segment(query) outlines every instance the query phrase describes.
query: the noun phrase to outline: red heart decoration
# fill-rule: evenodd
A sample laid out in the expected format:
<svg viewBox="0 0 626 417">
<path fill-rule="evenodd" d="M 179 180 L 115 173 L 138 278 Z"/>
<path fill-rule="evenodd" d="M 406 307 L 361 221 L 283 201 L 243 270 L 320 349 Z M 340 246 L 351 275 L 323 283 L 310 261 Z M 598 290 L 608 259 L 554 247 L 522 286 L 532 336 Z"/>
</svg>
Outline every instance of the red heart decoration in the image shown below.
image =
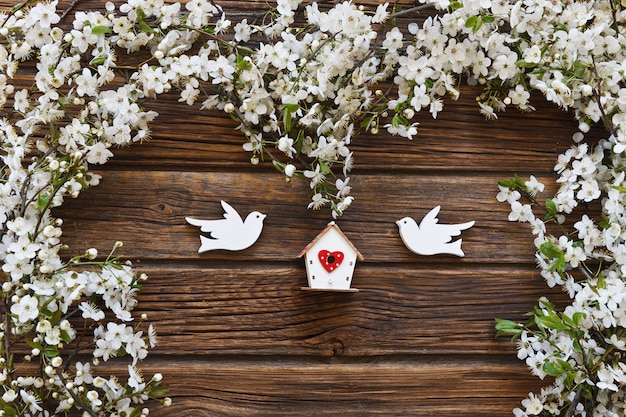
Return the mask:
<svg viewBox="0 0 626 417">
<path fill-rule="evenodd" d="M 336 268 L 340 266 L 343 261 L 344 257 L 344 253 L 340 251 L 331 252 L 327 250 L 321 250 L 318 254 L 318 258 L 320 262 L 324 268 L 328 273 L 333 272 Z"/>
</svg>

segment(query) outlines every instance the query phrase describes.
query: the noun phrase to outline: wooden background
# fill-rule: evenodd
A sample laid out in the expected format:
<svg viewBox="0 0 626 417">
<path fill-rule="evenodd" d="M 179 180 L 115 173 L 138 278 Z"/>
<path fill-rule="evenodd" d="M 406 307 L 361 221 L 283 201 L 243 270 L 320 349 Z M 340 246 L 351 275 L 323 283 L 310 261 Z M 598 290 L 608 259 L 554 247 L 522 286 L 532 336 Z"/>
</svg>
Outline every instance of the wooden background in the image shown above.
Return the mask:
<svg viewBox="0 0 626 417">
<path fill-rule="evenodd" d="M 518 358 L 507 337 L 495 338 L 494 317 L 521 320 L 543 294 L 562 300 L 559 291 L 549 291 L 535 268 L 532 241 L 528 226 L 507 222 L 509 207 L 496 201 L 497 179 L 533 175 L 550 180 L 557 154 L 570 146 L 576 124 L 570 115 L 537 98 L 537 112 L 525 115 L 511 108 L 496 121 L 485 122 L 475 102 L 476 89 L 464 88 L 458 102 L 448 101 L 435 122 L 423 113 L 419 135 L 412 141 L 384 134 L 359 137 L 354 143 L 356 167 L 352 175 L 355 203 L 337 223 L 366 259 L 357 265 L 353 282 L 359 293 L 303 292 L 306 276 L 303 261 L 295 257 L 330 220 L 329 210 L 307 211 L 307 185 L 296 182 L 286 188 L 284 179 L 268 164 L 252 166 L 234 122 L 219 112 L 205 112 L 179 104 L 175 95 L 161 97 L 150 105 L 161 115 L 153 126 L 153 141 L 117 151 L 116 157 L 100 171 L 104 175 L 101 185 L 68 202 L 57 214 L 65 220 L 64 235 L 74 254 L 93 246 L 105 254 L 117 239 L 125 243 L 120 253 L 133 261 L 138 271 L 149 274 L 135 314 L 147 313 L 158 329 L 159 343 L 142 365 L 146 373 L 162 372 L 174 403 L 170 408 L 152 411 L 151 416 L 327 415 L 495 416 L 508 416 L 528 392 L 542 386 Z M 267 214 L 263 234 L 254 246 L 242 252 L 219 251 L 198 255 L 198 230 L 184 222 L 185 215 L 208 219 L 220 218 L 222 198 L 244 214 L 256 209 Z M 441 203 L 440 222 L 449 223 L 475 220 L 477 225 L 462 234 L 466 258 L 447 256 L 420 257 L 409 252 L 402 244 L 394 221 L 408 215 L 419 218 Z M 264 1 L 219 1 L 234 22 L 262 9 Z M 79 10 L 103 7 L 103 3 L 84 1 L 77 4 Z"/>
</svg>

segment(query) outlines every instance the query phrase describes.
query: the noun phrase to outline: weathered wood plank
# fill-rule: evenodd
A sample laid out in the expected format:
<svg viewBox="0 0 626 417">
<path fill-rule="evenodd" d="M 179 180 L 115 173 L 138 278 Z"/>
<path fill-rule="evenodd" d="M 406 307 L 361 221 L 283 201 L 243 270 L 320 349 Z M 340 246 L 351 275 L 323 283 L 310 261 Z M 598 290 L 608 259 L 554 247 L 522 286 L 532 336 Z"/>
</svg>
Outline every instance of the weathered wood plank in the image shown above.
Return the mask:
<svg viewBox="0 0 626 417">
<path fill-rule="evenodd" d="M 463 268 L 418 266 L 365 266 L 356 268 L 353 284 L 361 292 L 348 294 L 300 291 L 300 286 L 307 286 L 304 266 L 299 264 L 264 267 L 229 263 L 219 266 L 194 267 L 136 266 L 150 276 L 141 293 L 136 314 L 146 313 L 158 330 L 159 342 L 155 351 L 164 355 L 306 355 L 326 357 L 395 355 L 399 354 L 426 355 L 508 354 L 514 357 L 514 347 L 507 337 L 495 338 L 495 317 L 524 321 L 523 314 L 531 310 L 540 296 L 550 294 L 553 301 L 564 300 L 564 295 L 557 291 L 547 291 L 543 280 L 531 267 L 513 268 L 480 266 Z"/>
<path fill-rule="evenodd" d="M 308 188 L 300 182 L 285 190 L 283 179 L 267 164 L 252 167 L 235 123 L 219 112 L 205 112 L 178 104 L 176 95 L 166 95 L 148 105 L 162 114 L 153 127 L 153 141 L 117 151 L 117 156 L 103 169 L 103 185 L 88 191 L 56 212 L 65 219 L 65 239 L 73 253 L 94 246 L 106 253 L 117 239 L 126 242 L 120 253 L 133 259 L 139 271 L 149 273 L 136 313 L 146 313 L 157 327 L 159 343 L 142 367 L 146 373 L 163 372 L 175 404 L 151 416 L 323 415 L 504 416 L 542 382 L 530 375 L 507 338 L 495 338 L 494 317 L 520 320 L 542 294 L 563 303 L 564 294 L 547 290 L 534 267 L 532 239 L 526 226 L 506 222 L 508 207 L 495 201 L 497 179 L 518 173 L 550 177 L 557 153 L 570 146 L 570 135 L 577 129 L 571 115 L 537 99 L 537 113 L 523 114 L 512 109 L 493 122 L 485 122 L 474 103 L 475 89 L 466 87 L 457 103 L 449 101 L 436 121 L 422 113 L 420 134 L 412 141 L 387 135 L 363 135 L 355 140 L 356 169 L 351 180 L 357 201 L 338 223 L 367 259 L 356 267 L 353 285 L 361 291 L 353 294 L 314 293 L 299 291 L 307 283 L 303 263 L 294 257 L 330 220 L 329 211 L 306 211 Z M 243 252 L 196 253 L 199 243 L 197 229 L 184 223 L 184 217 L 220 218 L 220 199 L 227 200 L 242 213 L 257 209 L 268 214 L 263 235 L 256 245 Z M 403 247 L 394 220 L 407 215 L 421 217 L 435 204 L 442 204 L 441 222 L 478 221 L 475 227 L 463 233 L 465 258 L 416 256 Z M 264 8 L 265 0 L 219 0 L 233 21 L 251 16 Z M 87 0 L 78 3 L 80 10 L 103 8 L 103 2 Z M 378 5 L 381 0 L 358 1 Z M 62 0 L 60 10 L 72 2 Z M 401 0 L 406 7 L 416 2 Z"/>
<path fill-rule="evenodd" d="M 443 358 L 430 358 L 426 361 L 375 362 L 340 364 L 300 363 L 292 361 L 248 364 L 228 361 L 192 362 L 171 361 L 165 369 L 153 362 L 146 368 L 148 376 L 151 370 L 163 371 L 166 383 L 170 386 L 173 405 L 149 414 L 159 417 L 190 415 L 201 417 L 258 415 L 263 416 L 300 415 L 304 416 L 371 415 L 397 416 L 404 415 L 449 417 L 456 416 L 511 416 L 511 411 L 528 392 L 530 388 L 539 386 L 537 381 L 531 378 L 523 365 L 515 365 L 497 360 L 483 361 L 470 359 L 460 363 L 452 363 Z"/>
<path fill-rule="evenodd" d="M 308 189 L 306 184 L 295 181 L 292 186 L 285 187 L 284 180 L 276 173 L 259 170 L 258 173 L 153 171 L 107 171 L 98 187 L 87 191 L 75 201 L 68 201 L 58 213 L 65 221 L 65 241 L 77 252 L 92 246 L 106 252 L 117 239 L 127 244 L 123 252 L 131 258 L 204 260 L 211 259 L 254 260 L 259 262 L 292 260 L 317 234 L 331 218 L 329 208 L 314 212 L 306 209 Z M 479 176 L 441 175 L 431 173 L 417 176 L 399 175 L 360 175 L 353 177 L 355 203 L 337 223 L 365 257 L 365 262 L 448 262 L 452 259 L 459 263 L 490 262 L 532 262 L 534 249 L 528 226 L 507 222 L 508 205 L 496 202 L 498 175 L 488 174 Z M 466 258 L 453 258 L 449 256 L 421 257 L 409 252 L 402 244 L 395 221 L 408 215 L 419 219 L 438 203 L 443 206 L 439 219 L 443 224 L 475 220 L 477 225 L 462 234 Z M 222 218 L 221 199 L 228 201 L 244 216 L 250 211 L 257 210 L 267 214 L 262 235 L 254 246 L 242 252 L 216 251 L 198 255 L 199 230 L 185 223 L 185 216 L 209 219 Z"/>
<path fill-rule="evenodd" d="M 543 100 L 537 100 L 537 112 L 521 113 L 514 109 L 502 114 L 499 120 L 486 122 L 480 114 L 474 98 L 478 93 L 478 89 L 465 87 L 459 101 L 447 103 L 444 111 L 434 121 L 428 113 L 421 114 L 419 132 L 412 141 L 382 132 L 378 135 L 363 134 L 355 138 L 351 147 L 355 154 L 357 172 L 369 170 L 386 171 L 406 170 L 411 171 L 437 170 L 449 172 L 482 171 L 498 171 L 512 163 L 527 170 L 550 172 L 555 163 L 557 155 L 571 145 L 571 136 L 576 130 L 577 125 L 570 113 L 561 111 Z M 197 106 L 192 107 L 182 106 L 174 95 L 165 95 L 149 105 L 161 115 L 153 124 L 153 137 L 152 142 L 115 151 L 117 156 L 109 163 L 113 166 L 135 165 L 173 169 L 194 169 L 198 170 L 219 169 L 226 166 L 249 170 L 251 154 L 242 150 L 245 137 L 235 128 L 237 124 L 219 112 L 200 111 Z M 594 135 L 604 135 L 600 130 Z"/>
</svg>

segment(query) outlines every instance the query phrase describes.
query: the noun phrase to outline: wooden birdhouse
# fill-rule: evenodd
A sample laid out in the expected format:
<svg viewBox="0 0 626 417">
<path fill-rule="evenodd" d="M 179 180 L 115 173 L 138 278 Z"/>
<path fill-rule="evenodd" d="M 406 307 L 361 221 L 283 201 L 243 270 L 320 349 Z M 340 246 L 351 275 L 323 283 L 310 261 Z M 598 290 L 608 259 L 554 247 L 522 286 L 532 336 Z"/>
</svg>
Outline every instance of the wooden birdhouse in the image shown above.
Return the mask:
<svg viewBox="0 0 626 417">
<path fill-rule="evenodd" d="M 363 260 L 362 256 L 355 247 L 334 222 L 330 222 L 326 228 L 320 232 L 316 238 L 304 248 L 297 257 L 301 259 L 304 255 L 309 287 L 302 287 L 303 290 L 334 291 L 348 291 L 355 292 L 359 290 L 350 288 L 353 274 L 357 259 Z"/>
</svg>

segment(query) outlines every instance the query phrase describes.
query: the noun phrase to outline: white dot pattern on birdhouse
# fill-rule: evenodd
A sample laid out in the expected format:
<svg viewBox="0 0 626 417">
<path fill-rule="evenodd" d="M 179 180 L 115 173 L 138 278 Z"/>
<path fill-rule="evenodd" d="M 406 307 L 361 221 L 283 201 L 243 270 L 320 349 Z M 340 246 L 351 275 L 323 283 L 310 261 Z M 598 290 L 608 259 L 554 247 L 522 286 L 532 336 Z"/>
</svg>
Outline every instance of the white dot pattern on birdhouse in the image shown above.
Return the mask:
<svg viewBox="0 0 626 417">
<path fill-rule="evenodd" d="M 361 255 L 333 221 L 297 256 L 300 257 L 305 256 L 305 261 L 309 286 L 303 289 L 339 291 L 358 291 L 350 287 L 353 273 L 357 259 L 362 259 Z"/>
<path fill-rule="evenodd" d="M 326 271 L 330 273 L 337 269 L 343 261 L 344 257 L 344 253 L 341 251 L 333 251 L 333 252 L 324 249 L 318 252 L 318 258 L 320 262 Z"/>
</svg>

